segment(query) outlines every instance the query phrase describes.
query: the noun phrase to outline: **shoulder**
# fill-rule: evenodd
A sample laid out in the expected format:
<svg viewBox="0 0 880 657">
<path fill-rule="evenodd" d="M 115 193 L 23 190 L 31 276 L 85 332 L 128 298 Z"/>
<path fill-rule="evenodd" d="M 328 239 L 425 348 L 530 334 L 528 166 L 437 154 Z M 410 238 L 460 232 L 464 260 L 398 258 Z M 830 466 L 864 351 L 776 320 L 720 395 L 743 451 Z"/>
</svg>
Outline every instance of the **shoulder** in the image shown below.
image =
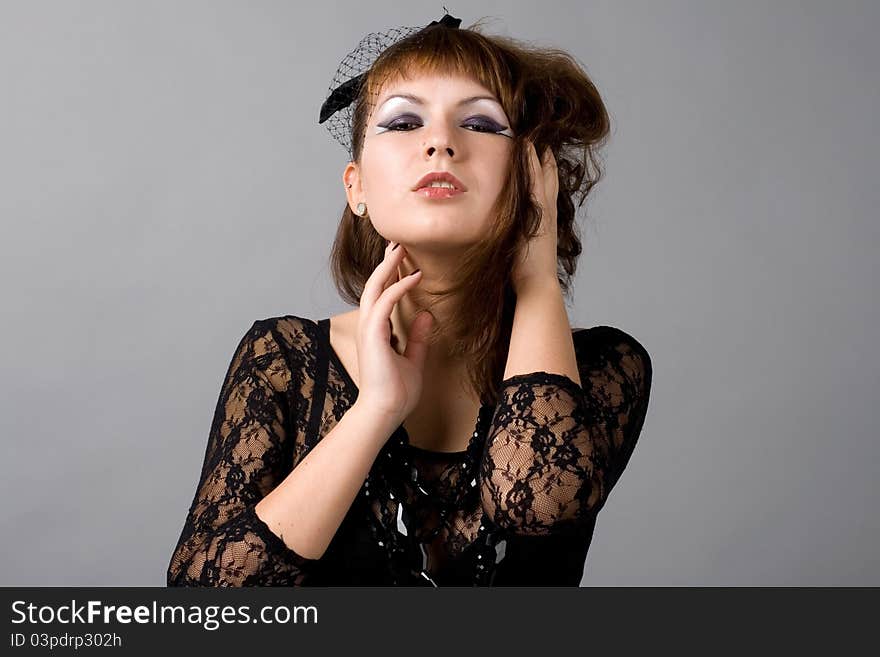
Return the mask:
<svg viewBox="0 0 880 657">
<path fill-rule="evenodd" d="M 589 379 L 594 384 L 600 381 L 618 383 L 614 387 L 618 390 L 624 388 L 636 395 L 646 399 L 651 387 L 653 369 L 650 354 L 642 343 L 631 334 L 619 328 L 605 325 L 600 325 L 588 328 L 573 328 L 572 333 L 578 364 L 583 384 Z"/>
<path fill-rule="evenodd" d="M 320 328 L 317 320 L 302 316 L 292 315 L 282 315 L 258 319 L 254 321 L 250 330 L 265 335 L 270 335 L 279 345 L 283 350 L 299 350 L 315 345 L 318 340 Z"/>
<path fill-rule="evenodd" d="M 282 315 L 253 320 L 241 339 L 238 351 L 242 359 L 249 360 L 268 377 L 273 380 L 273 385 L 278 388 L 285 387 L 290 380 L 302 381 L 311 377 L 318 362 L 317 354 L 321 343 L 319 334 L 320 328 L 317 321 L 307 317 L 292 315 Z"/>
<path fill-rule="evenodd" d="M 650 356 L 644 345 L 631 334 L 619 328 L 605 325 L 600 325 L 588 328 L 572 328 L 572 334 L 576 347 L 599 349 L 603 351 L 613 350 L 625 355 L 635 355 L 650 365 Z"/>
</svg>

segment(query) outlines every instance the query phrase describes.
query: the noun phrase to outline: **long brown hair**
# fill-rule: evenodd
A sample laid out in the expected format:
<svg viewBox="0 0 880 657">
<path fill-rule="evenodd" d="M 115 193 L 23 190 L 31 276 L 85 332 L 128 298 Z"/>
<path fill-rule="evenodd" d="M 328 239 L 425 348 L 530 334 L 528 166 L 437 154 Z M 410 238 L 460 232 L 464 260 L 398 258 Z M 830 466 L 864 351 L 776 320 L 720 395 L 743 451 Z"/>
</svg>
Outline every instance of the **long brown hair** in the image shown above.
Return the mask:
<svg viewBox="0 0 880 657">
<path fill-rule="evenodd" d="M 559 49 L 534 47 L 503 36 L 483 34 L 479 22 L 465 29 L 450 29 L 437 25 L 399 41 L 382 52 L 366 74 L 352 113 L 352 148 L 355 163 L 361 163 L 364 132 L 375 101 L 385 84 L 423 74 L 460 75 L 473 79 L 496 95 L 510 120 L 515 139 L 508 181 L 492 209 L 496 218 L 486 239 L 474 244 L 464 254 L 448 288 L 430 293 L 434 298 L 429 309 L 443 297 L 456 299 L 451 321 L 441 327 L 435 322 L 429 341 L 433 343 L 441 332 L 452 340 L 454 355 L 466 357 L 470 385 L 483 402 L 496 403 L 509 345 L 516 299 L 509 278 L 520 246 L 537 233 L 541 220 L 539 208 L 530 195 L 527 143 L 532 140 L 540 157 L 549 146 L 557 160 L 560 187 L 557 200 L 558 254 L 557 276 L 565 297 L 571 298 L 571 282 L 582 247 L 575 218 L 575 196 L 579 208 L 603 174 L 598 150 L 605 144 L 610 130 L 609 115 L 595 85 L 571 55 Z M 367 280 L 383 258 L 386 241 L 367 219 L 355 216 L 346 202 L 329 259 L 335 286 L 344 300 L 357 306 Z"/>
</svg>

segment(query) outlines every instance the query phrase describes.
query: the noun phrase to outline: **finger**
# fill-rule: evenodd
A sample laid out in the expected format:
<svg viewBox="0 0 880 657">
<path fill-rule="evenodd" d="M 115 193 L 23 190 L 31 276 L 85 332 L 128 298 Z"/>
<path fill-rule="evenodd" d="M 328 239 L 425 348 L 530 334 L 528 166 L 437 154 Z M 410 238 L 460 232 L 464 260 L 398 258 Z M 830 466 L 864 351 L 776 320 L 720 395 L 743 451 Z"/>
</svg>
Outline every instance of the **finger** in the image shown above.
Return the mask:
<svg viewBox="0 0 880 657">
<path fill-rule="evenodd" d="M 412 288 L 421 280 L 422 273 L 419 269 L 411 274 L 394 283 L 385 290 L 373 306 L 372 311 L 366 319 L 367 324 L 364 330 L 376 330 L 380 336 L 386 335 L 385 331 L 390 331 L 390 326 L 388 320 L 396 303 Z"/>
<path fill-rule="evenodd" d="M 557 163 L 551 147 L 547 147 L 544 157 L 544 160 L 542 166 L 545 172 L 545 177 L 549 178 L 556 175 Z"/>
<path fill-rule="evenodd" d="M 532 141 L 532 147 L 533 161 L 535 165 L 539 170 L 544 168 L 548 153 L 551 149 L 550 150 L 549 146 L 544 146 L 542 153 L 538 154 L 536 144 Z"/>
<path fill-rule="evenodd" d="M 394 250 L 394 244 L 390 243 L 385 250 L 383 259 L 375 269 L 367 280 L 361 295 L 360 306 L 363 311 L 362 315 L 369 315 L 376 301 L 387 287 L 389 279 L 397 275 L 397 268 L 404 256 L 404 247 L 399 246 Z"/>
<path fill-rule="evenodd" d="M 531 171 L 534 175 L 540 168 L 540 159 L 538 156 L 536 148 L 534 141 L 529 141 L 529 151 L 528 155 L 529 165 Z"/>
<path fill-rule="evenodd" d="M 403 355 L 421 370 L 423 370 L 428 348 L 427 338 L 430 334 L 434 319 L 432 314 L 428 311 L 422 311 L 414 319 L 408 336 L 405 350 Z"/>
<path fill-rule="evenodd" d="M 527 147 L 527 154 L 528 168 L 533 194 L 537 196 L 539 192 L 537 188 L 537 177 L 540 167 L 534 142 L 530 140 Z"/>
<path fill-rule="evenodd" d="M 545 188 L 546 184 L 545 180 L 546 172 L 537 153 L 534 142 L 530 142 L 530 156 L 529 160 L 532 185 L 532 192 L 535 199 L 540 206 L 545 206 L 546 196 Z"/>
<path fill-rule="evenodd" d="M 554 202 L 558 194 L 559 184 L 559 179 L 558 164 L 552 149 L 548 147 L 547 152 L 545 174 L 545 197 L 550 202 Z"/>
<path fill-rule="evenodd" d="M 393 267 L 389 273 L 388 277 L 383 280 L 381 283 L 380 297 L 382 292 L 387 289 L 390 285 L 399 280 L 400 277 L 399 272 L 399 267 Z M 397 249 L 399 251 L 403 246 Z"/>
</svg>

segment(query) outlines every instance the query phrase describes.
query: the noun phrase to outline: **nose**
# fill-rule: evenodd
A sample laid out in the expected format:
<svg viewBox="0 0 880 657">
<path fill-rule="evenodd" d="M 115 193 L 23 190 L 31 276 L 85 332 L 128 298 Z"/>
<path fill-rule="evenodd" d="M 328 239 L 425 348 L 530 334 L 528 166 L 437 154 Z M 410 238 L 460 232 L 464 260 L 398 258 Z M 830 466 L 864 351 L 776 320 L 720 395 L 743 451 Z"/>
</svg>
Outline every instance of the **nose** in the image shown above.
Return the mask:
<svg viewBox="0 0 880 657">
<path fill-rule="evenodd" d="M 427 153 L 429 157 L 434 155 L 438 148 L 432 145 L 427 147 Z M 451 158 L 454 154 L 453 148 L 449 146 L 445 146 L 445 150 Z M 442 147 L 439 149 L 442 150 Z"/>
<path fill-rule="evenodd" d="M 433 157 L 437 151 L 441 151 L 445 150 L 450 157 L 454 156 L 454 148 L 452 142 L 451 133 L 448 127 L 438 125 L 427 134 L 423 147 L 429 157 Z"/>
</svg>

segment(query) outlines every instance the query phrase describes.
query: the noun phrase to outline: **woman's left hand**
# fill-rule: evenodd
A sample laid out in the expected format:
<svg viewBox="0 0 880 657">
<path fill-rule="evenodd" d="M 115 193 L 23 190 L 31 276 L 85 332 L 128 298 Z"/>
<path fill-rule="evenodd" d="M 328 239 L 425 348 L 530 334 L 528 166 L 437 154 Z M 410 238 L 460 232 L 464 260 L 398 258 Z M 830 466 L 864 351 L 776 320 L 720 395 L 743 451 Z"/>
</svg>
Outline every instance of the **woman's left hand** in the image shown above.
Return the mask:
<svg viewBox="0 0 880 657">
<path fill-rule="evenodd" d="M 539 158 L 533 142 L 529 142 L 529 167 L 531 179 L 531 194 L 541 211 L 541 225 L 537 234 L 525 243 L 521 249 L 511 275 L 511 280 L 514 292 L 518 294 L 528 285 L 546 283 L 558 283 L 557 272 L 557 199 L 559 183 L 556 159 L 551 148 L 547 147 L 542 162 Z"/>
</svg>

